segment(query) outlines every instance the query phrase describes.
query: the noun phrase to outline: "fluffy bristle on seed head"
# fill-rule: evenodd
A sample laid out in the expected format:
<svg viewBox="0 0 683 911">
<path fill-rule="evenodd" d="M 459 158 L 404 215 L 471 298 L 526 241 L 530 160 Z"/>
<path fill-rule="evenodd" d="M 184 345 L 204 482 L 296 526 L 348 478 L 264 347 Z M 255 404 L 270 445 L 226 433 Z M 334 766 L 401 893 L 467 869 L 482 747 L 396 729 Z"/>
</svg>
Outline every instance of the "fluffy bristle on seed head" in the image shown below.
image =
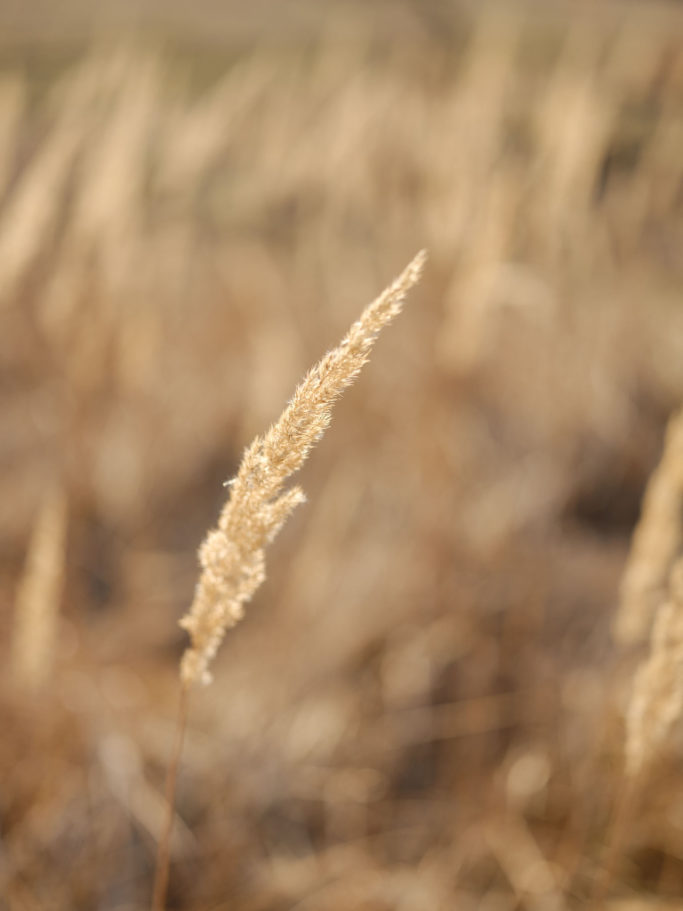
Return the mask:
<svg viewBox="0 0 683 911">
<path fill-rule="evenodd" d="M 284 490 L 285 483 L 303 464 L 312 448 L 330 423 L 333 404 L 346 387 L 352 383 L 367 360 L 378 333 L 401 311 L 406 295 L 419 280 L 426 260 L 425 250 L 419 252 L 402 273 L 364 311 L 338 346 L 330 351 L 306 375 L 278 420 L 264 435 L 256 438 L 246 450 L 236 477 L 229 483 L 230 495 L 221 513 L 217 528 L 209 532 L 199 551 L 201 572 L 190 609 L 180 624 L 188 631 L 191 641 L 181 660 L 181 678 L 184 686 L 210 681 L 209 667 L 227 630 L 241 619 L 245 606 L 265 578 L 265 549 L 282 527 L 291 513 L 306 498 L 299 486 Z"/>
</svg>

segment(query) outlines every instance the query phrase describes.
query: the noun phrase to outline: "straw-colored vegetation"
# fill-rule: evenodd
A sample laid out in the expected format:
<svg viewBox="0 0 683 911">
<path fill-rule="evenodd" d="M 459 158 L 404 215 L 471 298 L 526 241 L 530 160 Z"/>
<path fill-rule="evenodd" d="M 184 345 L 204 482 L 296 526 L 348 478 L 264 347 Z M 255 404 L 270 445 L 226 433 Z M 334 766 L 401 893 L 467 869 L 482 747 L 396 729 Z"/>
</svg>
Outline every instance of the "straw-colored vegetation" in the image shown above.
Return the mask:
<svg viewBox="0 0 683 911">
<path fill-rule="evenodd" d="M 675 561 L 683 552 L 683 411 L 679 411 L 669 422 L 661 461 L 649 480 L 643 502 L 642 514 L 634 534 L 633 545 L 621 584 L 621 601 L 615 628 L 618 639 L 626 644 L 642 643 L 651 629 L 654 613 L 666 594 L 670 574 Z"/>
<path fill-rule="evenodd" d="M 631 4 L 624 20 L 616 4 L 584 17 L 559 7 L 530 16 L 505 6 L 407 5 L 386 20 L 350 7 L 331 30 L 294 17 L 286 30 L 225 33 L 198 47 L 169 38 L 160 49 L 123 44 L 17 47 L 5 35 L 0 80 L 0 583 L 7 650 L 1 707 L 0 896 L 8 911 L 136 911 L 149 906 L 156 850 L 165 825 L 164 780 L 174 736 L 179 667 L 188 637 L 176 624 L 192 605 L 198 543 L 216 522 L 224 478 L 238 475 L 218 529 L 230 520 L 244 447 L 280 415 L 288 391 L 417 249 L 429 248 L 430 264 L 409 311 L 386 334 L 361 383 L 346 392 L 303 480 L 310 503 L 294 513 L 268 551 L 269 575 L 212 663 L 213 686 L 193 692 L 176 792 L 167 908 L 197 911 L 394 911 L 552 911 L 582 907 L 602 889 L 609 911 L 651 911 L 680 905 L 683 846 L 679 674 L 680 627 L 682 341 L 683 25 L 678 7 Z M 300 493 L 283 493 L 279 474 L 260 505 L 288 512 Z M 619 837 L 613 820 L 629 777 L 639 784 Z"/>
<path fill-rule="evenodd" d="M 66 507 L 64 495 L 60 489 L 47 490 L 30 540 L 24 573 L 15 596 L 15 617 L 13 625 L 13 676 L 19 685 L 27 691 L 38 689 L 50 679 L 52 664 L 57 648 L 57 631 L 65 561 Z"/>
<path fill-rule="evenodd" d="M 305 500 L 302 488 L 295 486 L 283 492 L 285 482 L 302 467 L 312 447 L 320 440 L 329 424 L 334 402 L 354 380 L 367 360 L 377 335 L 400 311 L 406 294 L 420 278 L 425 257 L 421 252 L 396 280 L 365 310 L 338 346 L 328 353 L 307 374 L 277 422 L 262 436 L 257 437 L 247 449 L 235 478 L 228 482 L 230 496 L 221 514 L 217 528 L 209 532 L 200 549 L 201 574 L 191 608 L 180 623 L 190 634 L 191 643 L 180 662 L 183 687 L 210 680 L 209 667 L 227 630 L 242 619 L 245 605 L 265 579 L 265 548 L 277 535 L 293 510 Z"/>
<path fill-rule="evenodd" d="M 648 660 L 641 667 L 636 675 L 627 717 L 626 762 L 628 775 L 637 775 L 648 766 L 670 739 L 672 729 L 683 713 L 683 562 L 677 561 L 671 575 L 669 596 L 657 612 L 653 627 L 651 650 Z"/>
</svg>

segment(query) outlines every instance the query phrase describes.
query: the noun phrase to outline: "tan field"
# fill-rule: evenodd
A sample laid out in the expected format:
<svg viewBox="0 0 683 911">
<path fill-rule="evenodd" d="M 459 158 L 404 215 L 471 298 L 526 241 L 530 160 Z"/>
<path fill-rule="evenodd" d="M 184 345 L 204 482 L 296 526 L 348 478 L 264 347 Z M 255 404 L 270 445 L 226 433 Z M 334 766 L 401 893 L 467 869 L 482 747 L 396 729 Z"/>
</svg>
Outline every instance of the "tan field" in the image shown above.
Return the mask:
<svg viewBox="0 0 683 911">
<path fill-rule="evenodd" d="M 181 691 L 189 697 L 168 851 L 167 911 L 672 911 L 683 908 L 683 428 L 683 173 L 683 11 L 676 4 L 295 4 L 148 7 L 144 16 L 111 4 L 101 22 L 74 0 L 44 19 L 24 5 L 0 13 L 0 270 L 0 595 L 3 653 L 0 711 L 0 908 L 9 911 L 138 911 L 149 907 L 167 816 L 166 786 Z M 313 379 L 269 437 L 244 450 L 277 421 L 300 380 L 422 248 L 429 258 L 401 313 L 372 311 L 350 342 Z M 289 481 L 379 330 L 393 316 L 294 483 Z M 178 623 L 193 603 L 195 664 L 179 664 L 190 640 Z M 210 685 L 197 683 L 223 633 L 244 612 L 212 660 Z M 218 537 L 202 549 L 202 585 L 196 550 L 223 511 Z"/>
</svg>

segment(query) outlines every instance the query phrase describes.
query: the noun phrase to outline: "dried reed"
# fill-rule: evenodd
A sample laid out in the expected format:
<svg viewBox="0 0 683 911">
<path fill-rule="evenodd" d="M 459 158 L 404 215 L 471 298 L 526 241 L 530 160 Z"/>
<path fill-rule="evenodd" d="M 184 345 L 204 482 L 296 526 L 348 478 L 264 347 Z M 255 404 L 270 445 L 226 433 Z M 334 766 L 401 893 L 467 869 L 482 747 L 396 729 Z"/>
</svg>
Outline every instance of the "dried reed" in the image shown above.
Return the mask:
<svg viewBox="0 0 683 911">
<path fill-rule="evenodd" d="M 623 644 L 632 644 L 644 641 L 648 636 L 655 612 L 665 597 L 667 582 L 672 566 L 683 549 L 683 409 L 672 416 L 668 424 L 663 454 L 660 462 L 650 479 L 645 493 L 641 517 L 635 531 L 630 554 L 621 585 L 620 606 L 615 625 L 615 636 Z"/>
<path fill-rule="evenodd" d="M 64 567 L 67 515 L 65 495 L 59 487 L 47 491 L 35 521 L 28 549 L 24 573 L 16 595 L 12 651 L 13 676 L 18 683 L 29 690 L 37 690 L 48 678 L 54 657 L 58 615 Z"/>
<path fill-rule="evenodd" d="M 657 612 L 652 630 L 650 654 L 635 676 L 632 694 L 626 717 L 626 768 L 628 776 L 635 776 L 647 767 L 664 745 L 674 724 L 683 711 L 683 559 L 678 559 L 670 575 L 669 595 Z"/>
<path fill-rule="evenodd" d="M 683 710 L 683 557 L 679 557 L 681 541 L 681 521 L 680 517 L 682 481 L 683 410 L 670 419 L 663 457 L 648 484 L 642 518 L 636 532 L 622 590 L 628 598 L 622 604 L 617 632 L 625 642 L 638 641 L 651 623 L 650 652 L 635 675 L 625 720 L 625 776 L 618 796 L 604 863 L 594 896 L 597 903 L 605 897 L 614 873 L 615 865 L 639 798 L 642 784 L 652 763 L 661 752 Z M 660 602 L 652 624 L 653 600 L 663 588 L 662 576 L 673 555 L 674 563 L 668 575 L 668 593 Z"/>
</svg>

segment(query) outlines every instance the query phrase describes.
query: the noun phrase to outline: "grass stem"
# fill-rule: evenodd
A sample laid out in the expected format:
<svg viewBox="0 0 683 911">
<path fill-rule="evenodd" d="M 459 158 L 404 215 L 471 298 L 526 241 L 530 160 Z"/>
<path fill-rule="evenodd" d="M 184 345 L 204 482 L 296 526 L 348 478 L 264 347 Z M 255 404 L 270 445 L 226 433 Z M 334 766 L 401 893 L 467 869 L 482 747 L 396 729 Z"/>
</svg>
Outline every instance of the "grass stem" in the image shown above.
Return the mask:
<svg viewBox="0 0 683 911">
<path fill-rule="evenodd" d="M 185 735 L 188 705 L 188 687 L 182 683 L 179 697 L 174 744 L 168 768 L 165 789 L 166 816 L 157 851 L 153 895 L 151 907 L 152 911 L 164 911 L 168 887 L 170 864 L 170 852 L 171 838 L 175 813 L 175 801 L 177 778 Z"/>
</svg>

